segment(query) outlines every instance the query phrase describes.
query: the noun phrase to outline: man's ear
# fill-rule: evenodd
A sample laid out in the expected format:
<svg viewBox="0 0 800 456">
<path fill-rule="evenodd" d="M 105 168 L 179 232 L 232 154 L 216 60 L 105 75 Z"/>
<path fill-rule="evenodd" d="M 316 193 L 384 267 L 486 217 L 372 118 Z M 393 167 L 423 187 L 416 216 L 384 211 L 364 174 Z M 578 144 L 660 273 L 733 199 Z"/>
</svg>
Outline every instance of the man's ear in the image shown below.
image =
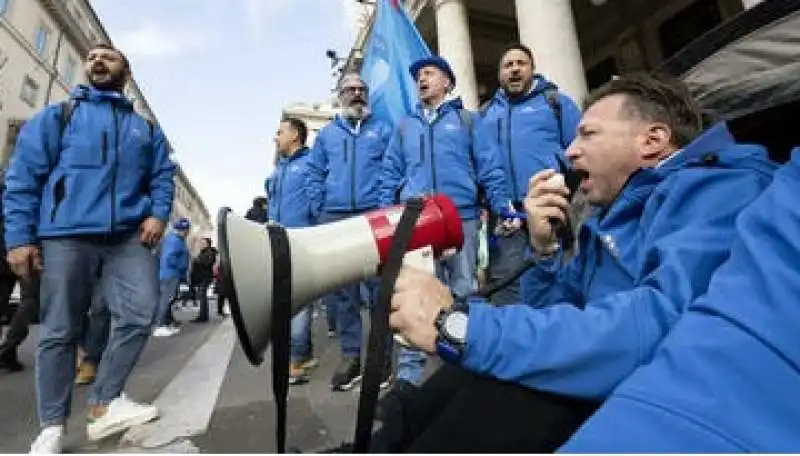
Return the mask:
<svg viewBox="0 0 800 456">
<path fill-rule="evenodd" d="M 661 122 L 655 122 L 648 125 L 641 136 L 641 141 L 642 159 L 649 161 L 660 161 L 668 157 L 674 150 L 672 143 L 672 133 L 670 127 Z"/>
</svg>

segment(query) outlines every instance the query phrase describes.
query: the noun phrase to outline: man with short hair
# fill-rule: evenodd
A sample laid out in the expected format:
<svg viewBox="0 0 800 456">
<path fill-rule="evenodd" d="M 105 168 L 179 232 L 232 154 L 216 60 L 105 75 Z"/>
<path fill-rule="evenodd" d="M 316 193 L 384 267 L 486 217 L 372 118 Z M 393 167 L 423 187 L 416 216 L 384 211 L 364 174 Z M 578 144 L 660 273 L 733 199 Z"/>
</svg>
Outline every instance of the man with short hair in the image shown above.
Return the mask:
<svg viewBox="0 0 800 456">
<path fill-rule="evenodd" d="M 371 115 L 368 102 L 369 95 L 367 86 L 357 73 L 348 73 L 343 76 L 339 85 L 339 98 L 343 111 L 319 132 L 309 161 L 310 181 L 317 200 L 318 223 L 323 224 L 338 221 L 380 207 L 379 194 L 382 160 L 392 133 L 392 126 Z M 347 391 L 353 388 L 362 377 L 361 368 L 362 334 L 361 297 L 358 283 L 346 286 L 326 297 L 329 328 L 338 332 L 342 354 L 342 358 L 331 379 L 330 386 L 335 391 Z M 373 304 L 378 295 L 378 280 L 367 280 L 365 284 L 367 301 Z M 391 373 L 391 365 L 387 364 L 384 368 L 382 385 L 387 386 Z"/>
<path fill-rule="evenodd" d="M 637 368 L 646 363 L 690 302 L 705 293 L 712 273 L 728 256 L 737 215 L 769 185 L 774 168 L 762 147 L 737 145 L 723 123 L 702 132 L 701 112 L 684 84 L 670 79 L 631 74 L 610 82 L 589 96 L 576 137 L 566 154 L 581 175 L 580 188 L 596 211 L 580 229 L 580 253 L 564 266 L 553 220 L 567 220 L 569 191 L 552 169 L 539 172 L 531 180 L 525 202 L 531 245 L 539 261 L 524 282 L 527 301 L 496 308 L 478 299 L 467 302 L 455 302 L 446 287 L 424 273 L 407 269 L 399 275 L 392 301 L 391 326 L 411 344 L 448 362 L 406 406 L 407 418 L 383 425 L 387 433 L 407 424 L 412 433 L 389 442 L 405 441 L 401 449 L 413 452 L 551 452 L 564 442 L 614 389 Z"/>
<path fill-rule="evenodd" d="M 168 145 L 161 129 L 136 113 L 122 92 L 131 75 L 130 63 L 120 51 L 108 45 L 94 45 L 84 59 L 89 85 L 77 85 L 68 103 L 50 105 L 30 119 L 21 130 L 7 175 L 3 205 L 9 266 L 23 279 L 41 273 L 41 319 L 36 364 L 36 378 L 39 418 L 42 430 L 30 449 L 33 453 L 59 453 L 62 449 L 65 423 L 68 417 L 76 363 L 76 344 L 83 318 L 91 301 L 96 270 L 102 267 L 101 286 L 112 317 L 111 335 L 88 398 L 90 406 L 87 438 L 95 441 L 153 419 L 159 414 L 154 406 L 136 404 L 123 394 L 125 383 L 148 337 L 158 298 L 157 263 L 150 251 L 160 241 L 173 204 L 175 165 L 170 161 Z"/>
<path fill-rule="evenodd" d="M 495 215 L 513 212 L 500 159 L 493 141 L 478 128 L 476 115 L 464 109 L 460 99 L 449 97 L 456 84 L 455 76 L 446 59 L 434 56 L 421 59 L 411 64 L 409 71 L 417 82 L 421 102 L 413 115 L 402 119 L 386 153 L 381 191 L 382 204 L 387 205 L 416 196 L 432 193 L 442 193 L 451 198 L 457 207 L 463 224 L 464 242 L 461 251 L 437 264 L 437 273 L 447 284 L 454 295 L 464 298 L 477 289 L 477 233 L 479 188 L 483 189 Z M 382 405 L 391 406 L 394 396 L 401 396 L 421 382 L 425 358 L 424 353 L 403 347 L 398 354 L 397 384 L 382 401 Z"/>
<path fill-rule="evenodd" d="M 253 199 L 251 208 L 249 208 L 245 216 L 246 219 L 257 223 L 265 223 L 268 219 L 267 209 L 268 205 L 268 201 L 266 197 L 262 196 L 258 196 Z"/>
<path fill-rule="evenodd" d="M 187 281 L 187 274 L 190 262 L 190 252 L 185 242 L 192 224 L 187 218 L 180 218 L 174 222 L 172 229 L 164 238 L 160 247 L 159 276 L 160 285 L 159 294 L 159 303 L 154 320 L 155 327 L 152 334 L 155 337 L 170 337 L 180 332 L 172 315 L 172 304 L 179 297 L 180 284 Z"/>
<path fill-rule="evenodd" d="M 306 146 L 308 131 L 306 124 L 301 120 L 294 118 L 288 118 L 281 122 L 275 136 L 276 151 L 279 158 L 275 169 L 272 174 L 266 181 L 266 192 L 269 196 L 269 221 L 280 224 L 288 228 L 299 228 L 313 226 L 315 218 L 313 207 L 313 194 L 310 190 L 309 169 L 310 151 Z M 289 384 L 294 385 L 308 382 L 308 373 L 318 364 L 318 360 L 314 358 L 311 337 L 311 308 L 305 308 L 293 317 L 291 323 L 291 359 Z"/>
<path fill-rule="evenodd" d="M 558 169 L 558 160 L 565 162 L 564 152 L 574 138 L 581 115 L 580 109 L 568 96 L 560 92 L 554 83 L 535 73 L 535 64 L 532 50 L 521 44 L 513 44 L 506 48 L 499 62 L 498 75 L 500 86 L 494 96 L 482 110 L 481 125 L 487 135 L 497 143 L 510 193 L 515 206 L 521 208 L 528 189 L 528 180 L 542 169 Z M 489 243 L 489 264 L 486 277 L 489 283 L 501 280 L 512 274 L 524 262 L 529 240 L 524 232 L 503 230 L 501 226 L 502 220 L 496 216 L 490 219 L 488 234 L 494 241 Z M 520 301 L 519 280 L 494 293 L 490 300 L 494 303 L 505 304 Z"/>
<path fill-rule="evenodd" d="M 685 312 L 647 364 L 639 368 L 617 387 L 605 403 L 559 451 L 574 453 L 793 453 L 800 449 L 800 402 L 797 398 L 800 382 L 797 330 L 800 319 L 800 267 L 800 206 L 796 203 L 800 189 L 800 150 L 799 146 L 792 151 L 792 160 L 776 172 L 772 184 L 737 219 L 735 237 L 728 260 L 714 274 L 706 294 L 690 304 Z"/>
</svg>

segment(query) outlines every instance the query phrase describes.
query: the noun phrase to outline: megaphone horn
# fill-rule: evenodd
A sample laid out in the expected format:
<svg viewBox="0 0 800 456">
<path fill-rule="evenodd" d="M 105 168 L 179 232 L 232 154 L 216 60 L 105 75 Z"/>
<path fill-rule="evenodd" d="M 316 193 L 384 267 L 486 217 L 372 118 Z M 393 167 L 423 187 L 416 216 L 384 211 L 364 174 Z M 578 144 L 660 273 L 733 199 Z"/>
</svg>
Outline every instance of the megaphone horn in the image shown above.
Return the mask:
<svg viewBox="0 0 800 456">
<path fill-rule="evenodd" d="M 404 209 L 403 204 L 369 212 L 333 223 L 306 228 L 270 230 L 264 225 L 249 221 L 237 215 L 229 208 L 220 208 L 217 219 L 218 241 L 220 256 L 219 282 L 228 301 L 241 346 L 251 364 L 258 365 L 263 362 L 263 354 L 269 344 L 273 309 L 274 293 L 289 289 L 291 293 L 291 314 L 295 315 L 316 299 L 342 287 L 378 275 L 381 267 L 388 259 L 396 228 Z M 423 199 L 424 206 L 415 226 L 407 250 L 411 251 L 426 247 L 432 248 L 435 259 L 463 246 L 462 223 L 455 205 L 448 197 L 438 194 Z M 286 287 L 275 280 L 283 275 L 290 281 Z M 275 245 L 288 247 L 275 252 Z M 274 236 L 285 237 L 277 240 Z"/>
</svg>

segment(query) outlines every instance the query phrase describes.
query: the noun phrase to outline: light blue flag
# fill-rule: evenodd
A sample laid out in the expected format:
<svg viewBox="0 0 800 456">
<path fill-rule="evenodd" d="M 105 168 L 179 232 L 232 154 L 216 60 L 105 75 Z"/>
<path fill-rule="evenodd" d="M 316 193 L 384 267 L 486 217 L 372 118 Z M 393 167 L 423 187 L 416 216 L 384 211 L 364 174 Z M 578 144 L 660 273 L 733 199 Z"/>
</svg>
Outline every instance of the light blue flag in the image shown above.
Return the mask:
<svg viewBox="0 0 800 456">
<path fill-rule="evenodd" d="M 375 20 L 365 47 L 362 69 L 362 76 L 369 87 L 373 115 L 394 125 L 413 112 L 418 101 L 416 84 L 409 72 L 409 66 L 414 62 L 432 54 L 414 24 L 397 0 L 378 0 Z"/>
</svg>

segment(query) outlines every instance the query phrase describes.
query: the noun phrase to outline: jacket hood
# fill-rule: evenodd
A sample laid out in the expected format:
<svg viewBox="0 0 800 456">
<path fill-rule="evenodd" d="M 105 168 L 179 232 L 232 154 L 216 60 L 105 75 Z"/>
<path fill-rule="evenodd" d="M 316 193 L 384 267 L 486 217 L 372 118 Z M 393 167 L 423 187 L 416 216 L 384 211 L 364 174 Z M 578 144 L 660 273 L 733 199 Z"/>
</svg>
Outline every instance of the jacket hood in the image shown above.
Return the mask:
<svg viewBox="0 0 800 456">
<path fill-rule="evenodd" d="M 76 86 L 71 93 L 71 99 L 76 100 L 95 102 L 110 102 L 115 104 L 118 106 L 133 109 L 133 105 L 131 101 L 122 94 L 115 91 L 102 91 L 88 85 L 81 84 Z"/>
<path fill-rule="evenodd" d="M 535 85 L 533 89 L 528 93 L 517 99 L 510 100 L 505 90 L 501 87 L 497 89 L 492 99 L 494 103 L 497 103 L 503 106 L 522 103 L 535 97 L 549 89 L 558 90 L 558 86 L 554 83 L 548 80 L 542 75 L 538 74 L 534 74 L 533 81 Z"/>
<path fill-rule="evenodd" d="M 460 97 L 456 97 L 445 101 L 441 104 L 437 110 L 440 116 L 445 114 L 451 111 L 464 109 L 462 100 Z M 425 119 L 424 112 L 424 106 L 422 102 L 418 102 L 416 108 L 415 115 L 421 119 Z"/>
<path fill-rule="evenodd" d="M 311 150 L 306 145 L 300 149 L 291 156 L 289 157 L 281 157 L 278 164 L 284 164 L 301 158 L 309 154 Z"/>
</svg>

